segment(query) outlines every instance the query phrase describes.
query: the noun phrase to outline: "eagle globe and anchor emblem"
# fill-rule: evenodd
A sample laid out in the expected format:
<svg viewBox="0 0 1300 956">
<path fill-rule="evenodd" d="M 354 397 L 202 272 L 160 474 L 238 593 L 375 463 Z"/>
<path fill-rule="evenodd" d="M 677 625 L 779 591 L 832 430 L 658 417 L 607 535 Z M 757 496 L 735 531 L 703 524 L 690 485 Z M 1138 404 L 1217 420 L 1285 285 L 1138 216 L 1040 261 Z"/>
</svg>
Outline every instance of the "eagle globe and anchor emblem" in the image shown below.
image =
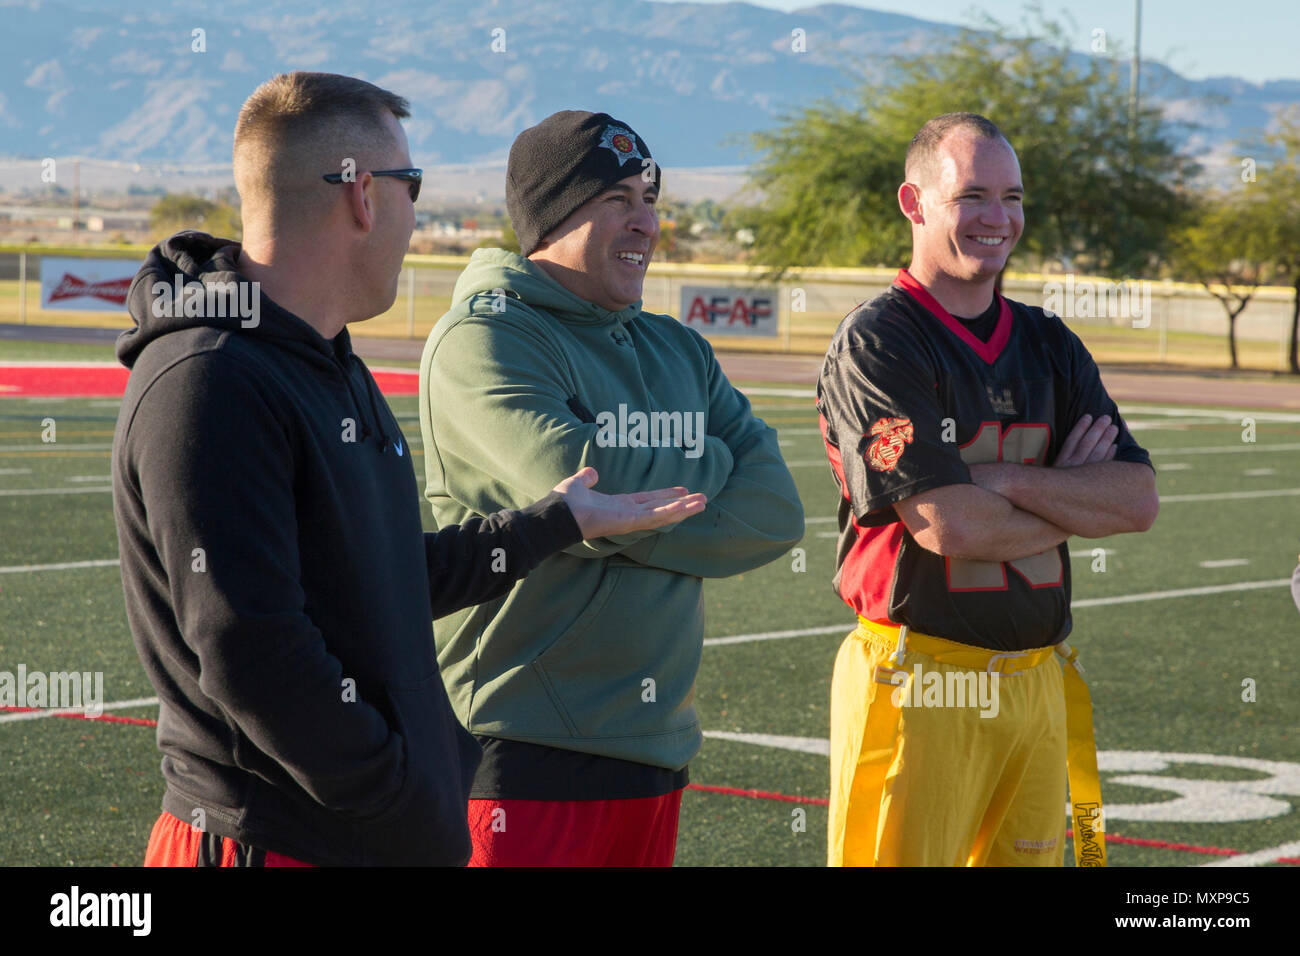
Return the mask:
<svg viewBox="0 0 1300 956">
<path fill-rule="evenodd" d="M 871 469 L 882 472 L 894 470 L 903 452 L 905 444 L 913 442 L 914 432 L 910 418 L 881 418 L 870 427 L 869 434 L 875 437 L 867 449 L 865 457 Z"/>
</svg>

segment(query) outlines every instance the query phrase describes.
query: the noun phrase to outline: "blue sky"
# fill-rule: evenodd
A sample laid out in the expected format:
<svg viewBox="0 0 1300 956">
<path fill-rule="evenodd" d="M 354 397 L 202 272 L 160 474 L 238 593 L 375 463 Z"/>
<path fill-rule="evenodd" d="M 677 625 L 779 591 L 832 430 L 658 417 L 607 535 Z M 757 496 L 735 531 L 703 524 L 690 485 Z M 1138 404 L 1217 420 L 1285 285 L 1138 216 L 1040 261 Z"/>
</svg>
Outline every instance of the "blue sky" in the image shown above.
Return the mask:
<svg viewBox="0 0 1300 956">
<path fill-rule="evenodd" d="M 1232 4 L 1213 0 L 1143 0 L 1142 57 L 1156 59 L 1192 80 L 1219 75 L 1235 75 L 1258 83 L 1273 79 L 1300 79 L 1300 59 L 1296 42 L 1300 29 L 1300 4 L 1295 0 L 1240 0 Z M 1087 50 L 1094 29 L 1106 30 L 1107 39 L 1130 53 L 1133 39 L 1134 0 L 1041 0 L 1044 13 L 1068 27 L 1072 18 L 1077 47 Z M 837 0 L 843 4 L 915 16 L 922 19 L 959 24 L 971 24 L 970 12 L 978 8 L 1005 23 L 1020 23 L 1025 9 L 1024 0 L 868 0 Z M 807 0 L 751 0 L 755 5 L 788 11 L 815 5 Z M 720 2 L 724 0 L 692 0 L 696 2 Z"/>
</svg>

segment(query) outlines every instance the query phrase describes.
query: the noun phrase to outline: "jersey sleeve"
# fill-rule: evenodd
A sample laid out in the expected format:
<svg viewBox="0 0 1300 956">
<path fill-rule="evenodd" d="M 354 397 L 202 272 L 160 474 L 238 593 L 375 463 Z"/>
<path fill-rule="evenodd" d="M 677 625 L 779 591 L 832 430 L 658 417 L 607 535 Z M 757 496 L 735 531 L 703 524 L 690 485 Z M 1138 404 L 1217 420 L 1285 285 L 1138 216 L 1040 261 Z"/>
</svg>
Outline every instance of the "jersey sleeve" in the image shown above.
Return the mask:
<svg viewBox="0 0 1300 956">
<path fill-rule="evenodd" d="M 1149 453 L 1138 444 L 1103 385 L 1098 367 L 1086 347 L 1075 333 L 1062 323 L 1069 344 L 1071 357 L 1071 384 L 1068 402 L 1061 403 L 1056 407 L 1067 409 L 1064 419 L 1059 419 L 1055 424 L 1057 454 L 1070 431 L 1084 414 L 1091 415 L 1094 420 L 1102 415 L 1110 416 L 1112 422 L 1119 424 L 1120 429 L 1116 439 L 1116 461 L 1141 463 L 1153 468 Z"/>
<path fill-rule="evenodd" d="M 861 525 L 886 524 L 896 519 L 892 504 L 936 487 L 971 482 L 969 469 L 960 456 L 953 422 L 945 429 L 945 415 L 939 396 L 935 371 L 917 349 L 889 351 L 871 344 L 851 345 L 845 344 L 829 353 L 818 382 L 818 408 L 824 418 L 828 445 L 834 445 L 840 457 L 844 490 Z"/>
</svg>

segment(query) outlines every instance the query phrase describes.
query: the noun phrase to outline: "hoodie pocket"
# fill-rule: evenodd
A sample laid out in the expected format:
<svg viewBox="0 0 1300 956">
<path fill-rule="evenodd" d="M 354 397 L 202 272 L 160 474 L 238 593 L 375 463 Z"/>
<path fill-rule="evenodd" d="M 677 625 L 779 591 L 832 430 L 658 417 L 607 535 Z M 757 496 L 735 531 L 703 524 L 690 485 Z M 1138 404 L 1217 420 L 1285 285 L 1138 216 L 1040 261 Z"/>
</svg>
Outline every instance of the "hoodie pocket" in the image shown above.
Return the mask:
<svg viewBox="0 0 1300 956">
<path fill-rule="evenodd" d="M 533 662 L 533 668 L 543 686 L 570 733 L 576 736 L 583 736 L 582 732 L 564 702 L 562 693 L 548 670 L 548 664 L 563 672 L 563 661 L 570 656 L 573 648 L 579 647 L 595 622 L 599 619 L 615 589 L 622 572 L 618 567 L 607 566 L 600 582 L 584 610 L 569 629 Z M 615 675 L 609 674 L 608 678 L 613 680 Z"/>
<path fill-rule="evenodd" d="M 680 588 L 689 586 L 683 577 L 654 569 L 626 566 L 608 566 L 595 594 L 567 632 L 533 662 L 533 669 L 569 730 L 576 737 L 609 738 L 674 733 L 695 725 L 692 691 L 701 651 L 703 609 L 699 594 L 684 595 Z"/>
<path fill-rule="evenodd" d="M 482 753 L 479 746 L 453 715 L 439 672 L 413 684 L 387 687 L 385 691 L 394 719 L 394 729 L 403 739 L 405 776 L 401 787 L 390 808 L 362 825 L 363 863 L 374 865 L 464 865 L 469 859 L 471 848 L 467 820 L 468 793 Z"/>
</svg>

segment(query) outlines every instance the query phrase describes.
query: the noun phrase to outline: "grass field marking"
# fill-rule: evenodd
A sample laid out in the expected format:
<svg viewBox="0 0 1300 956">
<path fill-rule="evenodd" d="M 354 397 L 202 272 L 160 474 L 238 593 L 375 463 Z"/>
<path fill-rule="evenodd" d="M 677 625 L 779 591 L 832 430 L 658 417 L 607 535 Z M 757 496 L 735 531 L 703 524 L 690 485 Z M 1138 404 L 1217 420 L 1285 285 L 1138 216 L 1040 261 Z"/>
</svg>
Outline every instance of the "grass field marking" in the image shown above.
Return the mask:
<svg viewBox="0 0 1300 956">
<path fill-rule="evenodd" d="M 1151 455 L 1162 454 L 1180 455 L 1189 454 L 1218 454 L 1269 451 L 1293 451 L 1300 450 L 1300 443 L 1284 443 L 1264 444 L 1244 442 L 1236 445 L 1220 446 L 1205 446 L 1185 448 L 1172 447 L 1168 448 L 1152 448 L 1147 450 Z"/>
<path fill-rule="evenodd" d="M 834 633 L 839 632 L 847 635 L 854 627 L 847 623 L 838 623 L 831 625 L 801 629 L 746 634 L 715 638 L 707 638 L 702 642 L 706 646 L 714 646 L 764 640 L 789 638 Z"/>
<path fill-rule="evenodd" d="M 91 487 L 59 488 L 31 489 L 14 489 L 0 490 L 0 496 L 29 496 L 36 495 L 69 494 L 104 493 L 113 491 L 112 487 Z"/>
<path fill-rule="evenodd" d="M 1264 489 L 1252 491 L 1204 493 L 1196 493 L 1177 495 L 1162 495 L 1159 500 L 1161 504 L 1263 498 L 1300 495 L 1300 488 L 1288 489 Z M 818 516 L 805 519 L 805 524 L 838 522 L 837 516 Z"/>
<path fill-rule="evenodd" d="M 1208 569 L 1221 568 L 1244 566 L 1250 564 L 1249 559 L 1239 558 L 1225 559 L 1210 560 L 1198 562 L 1199 567 Z"/>
<path fill-rule="evenodd" d="M 738 389 L 744 394 L 757 396 L 778 397 L 816 399 L 816 389 L 776 388 L 761 386 L 755 386 Z"/>
<path fill-rule="evenodd" d="M 75 361 L 63 360 L 59 361 L 41 360 L 0 360 L 0 368 L 14 367 L 31 368 L 124 368 L 119 361 L 101 361 L 89 360 Z"/>
<path fill-rule="evenodd" d="M 1190 419 L 1164 419 L 1158 420 L 1136 419 L 1125 419 L 1125 425 L 1132 431 L 1140 430 L 1159 429 L 1186 430 L 1195 426 L 1214 425 L 1224 425 L 1223 420 L 1207 418 Z"/>
<path fill-rule="evenodd" d="M 70 429 L 65 430 L 61 429 L 60 434 L 64 436 L 85 437 L 103 437 L 115 435 L 115 429 L 74 430 Z M 31 437 L 34 429 L 19 431 L 0 431 L 0 438 L 24 438 Z M 52 442 L 42 444 L 58 444 Z"/>
<path fill-rule="evenodd" d="M 0 476 L 15 475 L 23 475 L 32 473 L 32 469 L 28 468 L 5 468 L 0 470 Z"/>
<path fill-rule="evenodd" d="M 704 730 L 702 735 L 706 738 L 726 740 L 734 742 L 755 744 L 828 757 L 830 752 L 829 739 L 761 734 L 725 732 Z"/>
<path fill-rule="evenodd" d="M 51 459 L 74 458 L 110 458 L 112 453 L 108 450 L 100 451 L 38 451 L 10 452 L 0 456 L 0 458 L 42 458 Z"/>
<path fill-rule="evenodd" d="M 1072 601 L 1071 609 L 1129 603 L 1139 603 L 1144 601 L 1169 599 L 1239 591 L 1264 589 L 1274 587 L 1290 587 L 1291 578 L 1207 586 L 1192 588 L 1170 590 Z"/>
<path fill-rule="evenodd" d="M 1161 414 L 1173 417 L 1208 417 L 1224 421 L 1239 422 L 1242 417 L 1248 416 L 1260 421 L 1266 421 L 1278 423 L 1300 423 L 1300 413 L 1267 411 L 1255 411 L 1248 409 L 1234 409 L 1230 410 L 1195 407 L 1165 406 L 1142 406 L 1123 403 L 1117 405 L 1122 414 Z"/>
<path fill-rule="evenodd" d="M 52 442 L 45 445 L 30 442 L 25 444 L 9 445 L 0 445 L 0 452 L 8 453 L 13 452 L 17 453 L 30 452 L 52 455 L 67 448 L 98 451 L 111 450 L 113 443 L 82 443 Z"/>
<path fill-rule="evenodd" d="M 0 714 L 0 723 L 6 723 L 70 715 L 82 716 L 82 709 L 47 709 L 6 713 Z M 159 699 L 154 697 L 112 702 L 102 704 L 103 711 L 124 709 L 136 707 L 155 706 L 159 704 Z"/>
<path fill-rule="evenodd" d="M 1277 587 L 1290 587 L 1291 578 L 1280 579 L 1208 586 L 1088 599 L 1074 600 L 1071 605 L 1072 609 L 1158 600 Z M 837 624 L 810 628 L 754 633 L 715 638 L 707 638 L 702 642 L 706 646 L 715 646 L 765 640 L 791 638 L 841 632 L 847 635 L 854 627 L 849 621 Z"/>
<path fill-rule="evenodd" d="M 93 560 L 36 565 L 4 566 L 0 567 L 0 573 L 22 573 L 77 569 L 116 566 L 120 564 L 120 559 L 100 559 Z"/>
<path fill-rule="evenodd" d="M 1203 864 L 1202 867 L 1234 867 L 1266 865 L 1287 858 L 1294 858 L 1300 856 L 1300 841 L 1278 845 L 1264 850 L 1240 854 Z"/>
<path fill-rule="evenodd" d="M 1160 504 L 1211 501 L 1236 500 L 1300 495 L 1300 488 L 1271 489 L 1252 491 L 1189 494 L 1160 496 Z"/>
<path fill-rule="evenodd" d="M 1172 455 L 1207 454 L 1219 454 L 1249 452 L 1282 451 L 1300 451 L 1300 443 L 1284 443 L 1266 444 L 1242 443 L 1238 445 L 1226 446 L 1208 446 L 1185 448 L 1151 448 L 1146 450 L 1152 455 L 1168 454 Z M 828 462 L 824 457 L 820 459 L 785 461 L 787 468 L 827 466 Z"/>
</svg>

